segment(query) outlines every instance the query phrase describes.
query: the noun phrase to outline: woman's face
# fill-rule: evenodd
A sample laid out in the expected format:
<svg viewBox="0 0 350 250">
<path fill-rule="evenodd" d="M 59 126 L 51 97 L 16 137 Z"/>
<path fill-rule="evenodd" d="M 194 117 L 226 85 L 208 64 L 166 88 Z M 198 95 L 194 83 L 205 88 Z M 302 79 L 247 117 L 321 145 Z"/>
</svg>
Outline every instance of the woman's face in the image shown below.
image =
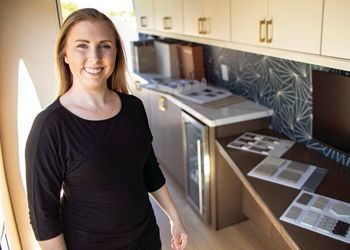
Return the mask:
<svg viewBox="0 0 350 250">
<path fill-rule="evenodd" d="M 65 63 L 67 63 L 73 76 L 73 86 L 78 85 L 81 87 L 93 90 L 99 89 L 107 87 L 107 80 L 112 74 L 114 69 L 117 50 L 114 35 L 111 29 L 103 22 L 81 21 L 74 25 L 68 34 L 65 51 Z"/>
</svg>

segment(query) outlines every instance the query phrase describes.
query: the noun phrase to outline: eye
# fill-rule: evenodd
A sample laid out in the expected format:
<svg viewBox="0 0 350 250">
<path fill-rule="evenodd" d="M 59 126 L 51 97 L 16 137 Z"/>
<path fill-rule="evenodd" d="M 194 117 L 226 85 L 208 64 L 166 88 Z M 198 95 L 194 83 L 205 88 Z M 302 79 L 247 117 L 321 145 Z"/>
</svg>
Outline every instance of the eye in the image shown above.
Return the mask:
<svg viewBox="0 0 350 250">
<path fill-rule="evenodd" d="M 78 43 L 77 48 L 87 48 L 88 47 L 87 44 L 81 43 L 83 44 L 79 44 Z"/>
<path fill-rule="evenodd" d="M 99 46 L 101 47 L 99 48 L 104 49 L 111 49 L 111 46 L 108 44 L 103 44 Z"/>
</svg>

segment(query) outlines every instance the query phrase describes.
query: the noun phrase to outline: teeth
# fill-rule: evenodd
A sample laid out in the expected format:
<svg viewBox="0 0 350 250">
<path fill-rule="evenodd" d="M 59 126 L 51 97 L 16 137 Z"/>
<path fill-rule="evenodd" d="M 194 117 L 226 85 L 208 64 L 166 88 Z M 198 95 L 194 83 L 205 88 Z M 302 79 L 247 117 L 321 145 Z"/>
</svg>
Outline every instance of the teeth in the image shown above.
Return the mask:
<svg viewBox="0 0 350 250">
<path fill-rule="evenodd" d="M 84 68 L 86 72 L 93 74 L 95 74 L 101 72 L 103 68 L 102 67 L 94 68 L 88 67 L 86 67 Z"/>
</svg>

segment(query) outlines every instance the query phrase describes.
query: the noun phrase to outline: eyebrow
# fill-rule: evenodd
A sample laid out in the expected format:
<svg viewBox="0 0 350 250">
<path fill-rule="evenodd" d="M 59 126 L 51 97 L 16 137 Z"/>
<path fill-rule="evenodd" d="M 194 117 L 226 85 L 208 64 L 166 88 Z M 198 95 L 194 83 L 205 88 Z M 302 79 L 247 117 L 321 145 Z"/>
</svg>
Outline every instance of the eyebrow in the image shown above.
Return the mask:
<svg viewBox="0 0 350 250">
<path fill-rule="evenodd" d="M 73 42 L 77 43 L 75 42 L 81 42 L 90 43 L 90 41 L 82 39 L 78 39 Z M 114 43 L 110 40 L 101 40 L 103 41 L 99 41 L 99 43 L 107 42 L 112 43 Z"/>
</svg>

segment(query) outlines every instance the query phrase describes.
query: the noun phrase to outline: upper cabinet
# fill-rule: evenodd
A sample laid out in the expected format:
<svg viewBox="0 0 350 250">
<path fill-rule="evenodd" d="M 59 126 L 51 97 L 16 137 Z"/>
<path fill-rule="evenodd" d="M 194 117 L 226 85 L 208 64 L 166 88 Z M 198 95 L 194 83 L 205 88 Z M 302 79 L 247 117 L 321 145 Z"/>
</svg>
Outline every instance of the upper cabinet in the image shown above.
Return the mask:
<svg viewBox="0 0 350 250">
<path fill-rule="evenodd" d="M 231 0 L 231 38 L 233 42 L 244 43 L 252 45 L 264 46 L 281 49 L 318 54 L 320 53 L 320 41 L 322 25 L 322 14 L 323 0 L 283 0 Z"/>
<path fill-rule="evenodd" d="M 140 31 L 149 30 L 153 30 L 155 27 L 154 21 L 153 6 L 153 0 L 133 0 L 137 24 L 138 28 Z"/>
<path fill-rule="evenodd" d="M 184 29 L 184 33 L 187 35 L 196 36 L 221 40 L 230 41 L 230 0 L 183 0 Z"/>
<path fill-rule="evenodd" d="M 182 0 L 154 0 L 155 27 L 159 31 L 169 32 L 181 34 L 183 33 L 183 11 Z"/>
<path fill-rule="evenodd" d="M 350 0 L 324 0 L 324 18 L 323 23 L 322 46 L 321 55 L 338 57 L 343 58 L 350 59 L 350 51 L 349 47 L 350 33 L 350 26 L 348 26 L 350 22 L 350 17 L 349 13 L 350 7 Z"/>
</svg>

